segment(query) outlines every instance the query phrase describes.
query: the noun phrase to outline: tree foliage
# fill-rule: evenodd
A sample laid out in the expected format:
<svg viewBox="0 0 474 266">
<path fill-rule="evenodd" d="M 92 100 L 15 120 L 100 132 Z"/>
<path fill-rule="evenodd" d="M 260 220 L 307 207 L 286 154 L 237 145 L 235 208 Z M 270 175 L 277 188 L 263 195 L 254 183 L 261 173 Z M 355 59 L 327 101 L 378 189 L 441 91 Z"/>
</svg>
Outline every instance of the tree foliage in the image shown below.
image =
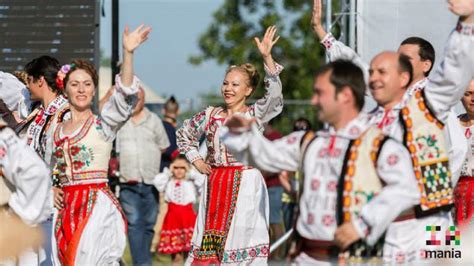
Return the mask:
<svg viewBox="0 0 474 266">
<path fill-rule="evenodd" d="M 310 23 L 311 17 L 312 1 L 290 0 L 277 1 L 267 0 L 227 0 L 213 15 L 213 20 L 206 30 L 200 37 L 199 42 L 200 54 L 191 56 L 188 60 L 193 64 L 199 65 L 206 60 L 215 60 L 220 64 L 225 64 L 229 65 L 249 62 L 257 66 L 263 72 L 262 59 L 256 47 L 253 39 L 255 36 L 262 37 L 267 27 L 271 25 L 277 25 L 279 34 L 281 38 L 272 51 L 273 58 L 286 68 L 280 76 L 283 86 L 283 92 L 285 99 L 310 99 L 312 94 L 313 75 L 318 67 L 324 63 L 324 52 L 321 46 L 313 34 Z M 287 131 L 293 120 L 300 116 L 304 116 L 313 120 L 313 110 L 308 106 L 285 105 L 284 113 L 280 117 L 276 127 Z M 262 97 L 264 89 L 258 89 L 253 97 Z"/>
</svg>

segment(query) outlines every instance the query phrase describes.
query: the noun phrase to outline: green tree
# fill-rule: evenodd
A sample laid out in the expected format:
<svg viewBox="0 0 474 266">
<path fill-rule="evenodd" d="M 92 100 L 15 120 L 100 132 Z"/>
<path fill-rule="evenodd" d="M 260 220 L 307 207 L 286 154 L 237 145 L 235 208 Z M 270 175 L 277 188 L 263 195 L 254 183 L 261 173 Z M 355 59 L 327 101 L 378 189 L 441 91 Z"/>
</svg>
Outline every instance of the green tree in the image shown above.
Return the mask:
<svg viewBox="0 0 474 266">
<path fill-rule="evenodd" d="M 263 73 L 262 60 L 253 40 L 255 36 L 261 37 L 268 26 L 277 24 L 280 39 L 273 49 L 273 58 L 286 68 L 280 77 L 283 85 L 283 92 L 285 99 L 310 100 L 312 93 L 313 76 L 319 65 L 324 64 L 324 50 L 314 36 L 311 27 L 311 19 L 312 1 L 290 0 L 279 1 L 263 0 L 228 0 L 213 14 L 213 20 L 206 30 L 200 37 L 199 42 L 200 54 L 191 56 L 188 60 L 193 64 L 199 65 L 206 60 L 215 60 L 220 64 L 225 64 L 229 65 L 249 62 L 260 68 L 261 73 Z M 307 105 L 291 105 L 285 104 L 285 108 L 276 125 L 278 129 L 288 132 L 294 119 L 300 116 L 304 116 L 315 122 L 313 109 Z M 261 97 L 264 93 L 264 89 L 258 89 L 253 97 Z"/>
</svg>

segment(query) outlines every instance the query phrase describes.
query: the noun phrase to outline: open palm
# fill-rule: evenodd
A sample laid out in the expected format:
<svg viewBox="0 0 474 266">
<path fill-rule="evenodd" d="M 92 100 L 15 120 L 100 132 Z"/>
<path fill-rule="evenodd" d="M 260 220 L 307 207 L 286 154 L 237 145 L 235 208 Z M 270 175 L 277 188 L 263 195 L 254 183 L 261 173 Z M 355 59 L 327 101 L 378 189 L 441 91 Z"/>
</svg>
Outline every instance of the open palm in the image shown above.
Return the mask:
<svg viewBox="0 0 474 266">
<path fill-rule="evenodd" d="M 322 18 L 322 9 L 321 0 L 314 0 L 313 3 L 312 16 L 311 23 L 313 27 L 321 26 Z"/>
<path fill-rule="evenodd" d="M 151 27 L 146 26 L 146 27 L 142 24 L 130 33 L 128 26 L 126 26 L 123 35 L 123 49 L 128 52 L 132 53 L 135 49 L 148 39 L 148 36 L 151 31 Z"/>
<path fill-rule="evenodd" d="M 276 26 L 271 26 L 267 28 L 267 29 L 261 42 L 258 37 L 254 37 L 257 46 L 259 50 L 263 57 L 266 57 L 271 55 L 271 51 L 274 44 L 279 40 L 280 36 L 275 36 L 277 30 Z"/>
</svg>

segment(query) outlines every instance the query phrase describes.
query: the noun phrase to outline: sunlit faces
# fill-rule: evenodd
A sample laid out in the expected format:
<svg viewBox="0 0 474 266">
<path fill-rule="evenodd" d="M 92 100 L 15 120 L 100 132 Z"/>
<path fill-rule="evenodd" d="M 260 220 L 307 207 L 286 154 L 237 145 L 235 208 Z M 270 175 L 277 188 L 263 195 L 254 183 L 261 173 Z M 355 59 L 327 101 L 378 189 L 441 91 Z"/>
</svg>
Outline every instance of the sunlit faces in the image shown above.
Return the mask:
<svg viewBox="0 0 474 266">
<path fill-rule="evenodd" d="M 85 70 L 81 69 L 75 69 L 70 75 L 67 83 L 65 92 L 68 98 L 70 105 L 79 110 L 84 110 L 90 108 L 95 94 L 95 87 L 92 78 Z"/>
<path fill-rule="evenodd" d="M 430 60 L 427 60 L 423 61 L 419 55 L 419 51 L 420 47 L 418 45 L 414 44 L 404 44 L 399 47 L 398 52 L 405 55 L 409 58 L 411 63 L 413 67 L 413 80 L 419 80 L 425 78 L 425 74 L 424 73 L 429 71 L 431 67 L 432 63 Z"/>
<path fill-rule="evenodd" d="M 253 89 L 249 85 L 249 79 L 247 74 L 237 69 L 235 69 L 227 73 L 224 80 L 221 88 L 221 92 L 224 100 L 227 106 L 232 106 L 244 102 L 246 98 L 250 96 Z"/>
<path fill-rule="evenodd" d="M 315 107 L 318 115 L 319 120 L 330 124 L 334 124 L 337 120 L 340 114 L 340 104 L 338 100 L 338 95 L 335 95 L 336 89 L 334 85 L 330 81 L 331 71 L 327 71 L 327 72 L 323 74 L 316 77 L 313 88 L 313 95 L 311 100 L 311 104 Z"/>
<path fill-rule="evenodd" d="M 42 76 L 36 80 L 35 80 L 33 76 L 28 76 L 27 79 L 27 87 L 30 93 L 30 100 L 35 101 L 41 100 L 42 90 L 42 88 L 46 82 Z"/>
<path fill-rule="evenodd" d="M 473 115 L 474 115 L 474 80 L 471 80 L 469 87 L 467 88 L 461 101 L 468 114 Z"/>
<path fill-rule="evenodd" d="M 371 94 L 376 102 L 383 107 L 390 106 L 392 107 L 401 100 L 406 90 L 405 86 L 408 81 L 407 78 L 408 73 L 400 73 L 398 66 L 398 60 L 399 54 L 394 52 L 383 52 L 374 58 L 371 63 L 369 73 L 369 86 Z"/>
<path fill-rule="evenodd" d="M 188 162 L 184 159 L 177 159 L 170 165 L 170 169 L 173 176 L 177 179 L 184 179 L 186 176 L 189 166 Z"/>
</svg>

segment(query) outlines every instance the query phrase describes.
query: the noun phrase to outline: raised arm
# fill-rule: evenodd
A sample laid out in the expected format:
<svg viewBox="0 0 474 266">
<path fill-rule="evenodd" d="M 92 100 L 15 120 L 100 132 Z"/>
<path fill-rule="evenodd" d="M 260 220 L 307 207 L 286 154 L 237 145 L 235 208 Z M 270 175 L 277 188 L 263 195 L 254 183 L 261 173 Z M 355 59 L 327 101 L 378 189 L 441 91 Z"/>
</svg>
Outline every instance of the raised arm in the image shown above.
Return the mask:
<svg viewBox="0 0 474 266">
<path fill-rule="evenodd" d="M 272 57 L 271 52 L 273 45 L 277 42 L 280 37 L 279 36 L 275 37 L 276 31 L 276 26 L 272 26 L 267 29 L 262 41 L 255 37 L 255 42 L 262 56 L 264 63 L 265 76 L 264 81 L 266 92 L 263 98 L 259 99 L 253 106 L 254 110 L 254 114 L 257 119 L 257 122 L 261 125 L 268 122 L 282 112 L 283 108 L 283 104 L 282 85 L 279 76 L 283 68 L 280 64 L 275 63 Z"/>
<path fill-rule="evenodd" d="M 32 224 L 37 224 L 47 219 L 51 212 L 50 202 L 52 199 L 50 198 L 51 182 L 50 173 L 44 162 L 40 158 L 26 143 L 18 138 L 10 128 L 5 128 L 0 131 L 0 166 L 6 179 L 15 189 L 12 193 L 9 199 L 8 205 L 25 223 Z"/>
<path fill-rule="evenodd" d="M 144 42 L 148 39 L 148 36 L 151 31 L 151 27 L 146 27 L 142 24 L 137 28 L 134 31 L 130 32 L 128 26 L 126 26 L 122 37 L 123 45 L 123 63 L 121 69 L 122 73 L 121 80 L 124 86 L 129 87 L 132 85 L 134 76 L 133 65 L 133 54 L 136 49 Z"/>
<path fill-rule="evenodd" d="M 313 0 L 312 22 L 312 28 L 319 40 L 326 50 L 326 54 L 330 62 L 340 59 L 348 60 L 354 63 L 360 67 L 363 70 L 366 83 L 368 79 L 368 75 L 369 65 L 365 62 L 362 59 L 353 49 L 347 46 L 343 43 L 335 39 L 333 35 L 325 30 L 322 24 L 322 7 L 321 0 Z"/>
<path fill-rule="evenodd" d="M 134 75 L 133 66 L 133 60 L 134 52 L 142 43 L 146 41 L 151 30 L 151 28 L 142 25 L 130 33 L 128 27 L 125 28 L 122 39 L 123 49 L 123 62 L 121 70 L 121 74 L 116 76 L 115 81 L 115 90 L 111 94 L 107 101 L 103 105 L 103 107 L 100 113 L 102 122 L 103 131 L 107 140 L 112 140 L 119 129 L 129 118 L 137 101 L 137 94 L 139 90 L 139 79 Z"/>
<path fill-rule="evenodd" d="M 460 19 L 456 28 L 451 34 L 448 39 L 443 60 L 436 70 L 430 78 L 424 90 L 429 104 L 432 109 L 440 120 L 446 122 L 448 115 L 450 109 L 460 101 L 469 83 L 474 76 L 474 13 L 467 14 L 474 11 L 469 9 L 473 1 L 471 0 L 451 0 L 450 3 L 450 8 L 455 14 L 460 15 Z"/>
<path fill-rule="evenodd" d="M 238 116 L 234 116 L 226 122 L 227 131 L 221 137 L 224 143 L 228 149 L 237 159 L 245 164 L 254 166 L 259 169 L 276 173 L 283 171 L 295 171 L 299 168 L 300 152 L 300 143 L 305 132 L 296 132 L 277 140 L 273 141 L 266 139 L 258 129 L 255 123 Z"/>
</svg>

